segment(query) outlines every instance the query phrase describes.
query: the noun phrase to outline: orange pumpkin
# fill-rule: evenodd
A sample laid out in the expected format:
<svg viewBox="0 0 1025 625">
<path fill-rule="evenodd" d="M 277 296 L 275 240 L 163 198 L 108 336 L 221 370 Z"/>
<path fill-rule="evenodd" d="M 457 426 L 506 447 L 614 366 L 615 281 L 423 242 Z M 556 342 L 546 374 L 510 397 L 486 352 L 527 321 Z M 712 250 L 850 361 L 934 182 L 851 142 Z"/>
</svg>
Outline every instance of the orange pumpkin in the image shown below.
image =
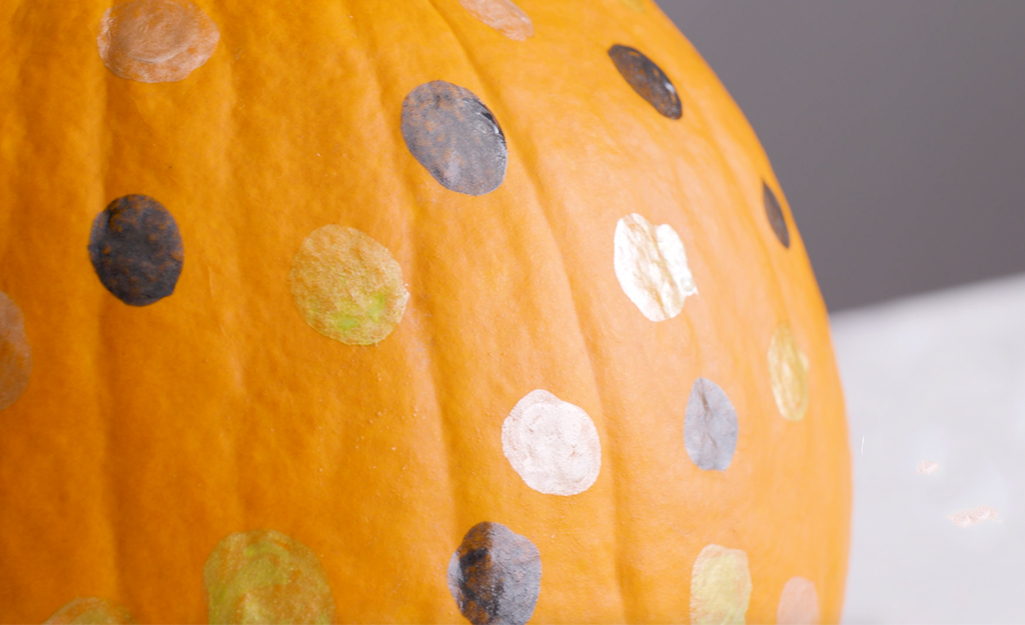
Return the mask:
<svg viewBox="0 0 1025 625">
<path fill-rule="evenodd" d="M 713 73 L 650 0 L 412 0 L 403 2 L 184 0 L 12 0 L 2 3 L 0 315 L 0 618 L 5 622 L 393 622 L 806 622 L 839 619 L 849 533 L 850 493 L 846 425 L 824 307 L 784 196 L 756 137 Z"/>
</svg>

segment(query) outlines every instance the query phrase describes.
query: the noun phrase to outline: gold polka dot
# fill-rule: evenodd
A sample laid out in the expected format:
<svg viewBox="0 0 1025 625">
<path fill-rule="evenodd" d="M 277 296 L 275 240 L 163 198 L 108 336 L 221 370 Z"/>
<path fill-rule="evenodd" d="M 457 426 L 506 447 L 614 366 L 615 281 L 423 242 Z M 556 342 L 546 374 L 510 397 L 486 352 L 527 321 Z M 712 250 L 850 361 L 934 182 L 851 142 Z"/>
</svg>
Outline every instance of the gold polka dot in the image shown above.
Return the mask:
<svg viewBox="0 0 1025 625">
<path fill-rule="evenodd" d="M 793 577 L 786 582 L 781 594 L 777 611 L 777 625 L 813 625 L 819 623 L 819 609 L 817 593 L 813 582 L 803 577 Z"/>
<path fill-rule="evenodd" d="M 693 566 L 691 582 L 690 615 L 692 625 L 723 625 L 744 624 L 752 587 L 747 555 L 744 551 L 737 549 L 730 549 L 710 543 L 701 551 Z"/>
<path fill-rule="evenodd" d="M 127 625 L 135 622 L 128 610 L 107 600 L 96 598 L 76 598 L 64 606 L 45 621 L 44 625 Z"/>
<path fill-rule="evenodd" d="M 10 406 L 22 395 L 28 385 L 32 369 L 32 360 L 31 349 L 25 333 L 23 315 L 19 307 L 5 294 L 0 291 L 0 411 Z"/>
<path fill-rule="evenodd" d="M 403 284 L 401 268 L 388 249 L 361 231 L 337 225 L 328 225 L 317 229 L 304 240 L 293 261 L 290 277 L 291 289 L 297 309 L 308 324 L 323 335 L 350 345 L 370 345 L 378 343 L 389 335 L 401 320 L 409 295 Z"/>
<path fill-rule="evenodd" d="M 461 5 L 483 23 L 493 28 L 510 39 L 521 41 L 525 40 L 532 36 L 534 31 L 532 23 L 528 15 L 519 7 L 510 0 L 460 0 Z"/>
<path fill-rule="evenodd" d="M 808 405 L 808 360 L 799 349 L 789 323 L 783 322 L 776 329 L 772 337 L 768 353 L 768 362 L 772 388 L 778 409 L 784 418 L 791 421 L 798 421 L 804 418 Z"/>
<path fill-rule="evenodd" d="M 215 23 L 190 0 L 131 0 L 108 9 L 102 17 L 97 43 L 100 56 L 110 71 L 123 78 L 149 83 L 178 81 L 187 77 L 191 72 L 205 63 L 213 53 L 219 40 L 219 32 Z"/>
<path fill-rule="evenodd" d="M 622 4 L 623 4 L 632 10 L 639 13 L 643 12 L 644 8 L 642 0 L 621 0 Z"/>
<path fill-rule="evenodd" d="M 230 624 L 257 623 L 329 624 L 333 622 L 335 607 L 326 574 L 315 554 L 303 544 L 279 532 L 271 530 L 258 530 L 232 534 L 218 543 L 205 564 L 203 578 L 208 600 L 208 622 Z"/>
</svg>

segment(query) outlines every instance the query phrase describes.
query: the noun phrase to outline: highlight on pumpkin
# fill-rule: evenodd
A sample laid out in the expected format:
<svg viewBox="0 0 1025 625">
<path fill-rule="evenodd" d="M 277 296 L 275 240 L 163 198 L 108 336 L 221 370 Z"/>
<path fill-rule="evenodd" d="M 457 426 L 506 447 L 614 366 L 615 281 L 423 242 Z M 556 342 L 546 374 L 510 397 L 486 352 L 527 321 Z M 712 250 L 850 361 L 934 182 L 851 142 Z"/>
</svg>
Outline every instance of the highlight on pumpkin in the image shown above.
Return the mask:
<svg viewBox="0 0 1025 625">
<path fill-rule="evenodd" d="M 7 408 L 20 398 L 28 386 L 33 366 L 32 351 L 25 332 L 23 313 L 16 303 L 4 293 L 0 291 L 0 410 Z"/>
<path fill-rule="evenodd" d="M 327 225 L 317 229 L 305 238 L 293 260 L 290 276 L 291 289 L 296 307 L 307 324 L 325 336 L 349 345 L 373 345 L 387 337 L 401 321 L 409 295 L 403 283 L 401 267 L 387 248 L 359 230 L 338 225 Z"/>
<path fill-rule="evenodd" d="M 601 466 L 601 447 L 598 432 L 590 416 L 580 407 L 564 401 L 547 391 L 538 389 L 529 393 L 516 404 L 503 423 L 502 432 L 503 453 L 526 484 L 541 493 L 568 496 L 586 491 L 597 479 Z"/>
<path fill-rule="evenodd" d="M 614 267 L 617 278 L 625 294 L 650 321 L 662 321 L 675 317 L 681 312 L 686 297 L 696 294 L 697 289 L 688 265 L 684 246 L 677 233 L 668 223 L 656 226 L 639 214 L 632 214 L 620 219 L 617 224 L 614 237 Z"/>
<path fill-rule="evenodd" d="M 257 530 L 232 534 L 218 543 L 205 564 L 203 577 L 208 603 L 208 622 L 230 624 L 284 623 L 325 625 L 334 622 L 335 605 L 325 572 L 316 556 L 308 547 L 284 534 L 273 530 Z"/>
<path fill-rule="evenodd" d="M 447 572 L 448 587 L 462 615 L 474 625 L 523 625 L 530 620 L 539 597 L 541 572 L 540 552 L 528 538 L 517 534 L 501 523 L 481 522 L 469 530 L 450 560 Z"/>
<path fill-rule="evenodd" d="M 126 625 L 136 623 L 129 611 L 124 607 L 104 599 L 90 597 L 86 598 L 75 598 L 60 609 L 45 621 L 44 625 Z"/>
<path fill-rule="evenodd" d="M 778 325 L 772 337 L 768 353 L 768 362 L 772 388 L 777 406 L 783 417 L 790 421 L 798 421 L 804 418 L 808 405 L 808 362 L 806 356 L 799 350 L 790 323 L 784 322 Z"/>
<path fill-rule="evenodd" d="M 724 390 L 714 382 L 706 378 L 699 378 L 694 381 L 685 410 L 684 435 L 685 447 L 691 460 L 701 469 L 724 471 L 729 467 L 736 448 L 738 433 L 738 420 L 736 411 Z"/>
<path fill-rule="evenodd" d="M 818 598 L 814 582 L 802 577 L 796 576 L 789 579 L 784 586 L 779 602 L 777 612 L 777 625 L 814 625 L 820 622 Z"/>
<path fill-rule="evenodd" d="M 211 57 L 219 41 L 219 31 L 215 23 L 198 7 L 188 0 L 132 0 L 107 9 L 100 21 L 100 30 L 97 41 L 99 54 L 107 68 L 118 77 L 148 83 L 181 81 Z"/>
<path fill-rule="evenodd" d="M 527 14 L 519 7 L 510 0 L 460 0 L 460 4 L 479 20 L 512 40 L 524 41 L 533 35 L 534 31 L 532 22 Z"/>
<path fill-rule="evenodd" d="M 789 230 L 781 208 L 775 194 L 769 186 L 763 180 L 763 198 L 764 206 L 767 218 L 772 229 L 777 238 L 785 248 L 789 248 L 790 244 L 790 239 Z"/>
<path fill-rule="evenodd" d="M 494 190 L 504 181 L 507 165 L 507 149 L 505 137 L 494 115 L 474 93 L 460 86 L 439 80 L 423 84 L 412 90 L 404 99 L 401 116 L 401 133 L 409 150 L 419 163 L 441 184 L 449 190 L 476 196 L 486 194 Z"/>
<path fill-rule="evenodd" d="M 682 117 L 682 104 L 674 85 L 662 69 L 641 52 L 631 47 L 617 44 L 608 49 L 608 53 L 616 68 L 627 83 L 662 115 L 671 119 L 678 119 Z"/>
<path fill-rule="evenodd" d="M 730 549 L 719 545 L 711 544 L 703 548 L 693 566 L 691 582 L 690 611 L 690 621 L 692 625 L 743 625 L 746 621 L 746 615 L 752 590 L 752 584 L 746 553 L 739 549 Z"/>
</svg>

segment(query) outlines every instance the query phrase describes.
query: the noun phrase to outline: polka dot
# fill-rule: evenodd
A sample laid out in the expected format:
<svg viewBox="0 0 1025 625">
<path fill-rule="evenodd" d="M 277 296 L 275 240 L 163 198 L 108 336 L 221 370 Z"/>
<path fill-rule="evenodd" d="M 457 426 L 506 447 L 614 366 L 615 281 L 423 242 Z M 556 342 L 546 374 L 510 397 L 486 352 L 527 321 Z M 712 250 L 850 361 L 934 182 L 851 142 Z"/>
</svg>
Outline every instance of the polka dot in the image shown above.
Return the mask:
<svg viewBox="0 0 1025 625">
<path fill-rule="evenodd" d="M 745 622 L 752 586 L 746 553 L 738 549 L 730 549 L 711 543 L 701 551 L 693 566 L 691 583 L 690 616 L 692 625 L 734 625 L 741 625 Z"/>
<path fill-rule="evenodd" d="M 989 506 L 980 506 L 976 508 L 958 511 L 954 514 L 949 516 L 950 520 L 957 526 L 962 528 L 976 525 L 985 521 L 993 520 L 998 518 L 998 512 Z"/>
<path fill-rule="evenodd" d="M 172 294 L 182 269 L 184 254 L 180 232 L 171 213 L 155 199 L 144 195 L 127 195 L 114 200 L 93 221 L 88 248 L 93 266 L 102 284 L 115 296 L 127 305 L 142 306 L 152 304 Z"/>
<path fill-rule="evenodd" d="M 738 432 L 738 424 L 737 413 L 724 390 L 714 382 L 705 378 L 699 378 L 694 382 L 685 410 L 684 435 L 685 446 L 692 461 L 701 469 L 723 471 L 729 467 L 736 447 Z"/>
<path fill-rule="evenodd" d="M 539 550 L 529 539 L 513 532 L 507 527 L 498 523 L 482 522 L 470 529 L 449 562 L 447 577 L 449 589 L 462 615 L 474 625 L 523 625 L 530 620 L 538 599 L 540 588 L 541 566 Z"/>
<path fill-rule="evenodd" d="M 600 440 L 594 423 L 584 410 L 544 390 L 534 390 L 521 399 L 514 407 L 503 423 L 502 438 L 503 451 L 513 468 L 528 486 L 542 493 L 567 496 L 578 494 L 588 489 L 597 479 L 601 466 L 601 453 Z"/>
<path fill-rule="evenodd" d="M 777 198 L 769 186 L 763 180 L 763 195 L 765 210 L 769 223 L 777 238 L 785 248 L 789 248 L 790 244 L 790 237 L 788 227 Z"/>
<path fill-rule="evenodd" d="M 520 41 L 524 41 L 533 35 L 533 25 L 528 15 L 510 0 L 460 0 L 461 5 L 483 23 L 493 28 L 510 39 Z"/>
<path fill-rule="evenodd" d="M 97 42 L 100 56 L 108 69 L 119 77 L 147 83 L 170 82 L 182 80 L 208 60 L 219 42 L 219 28 L 195 4 L 187 0 L 133 0 L 112 7 L 105 12 L 100 23 L 100 31 Z"/>
<path fill-rule="evenodd" d="M 128 610 L 107 600 L 96 598 L 76 598 L 64 606 L 45 621 L 44 625 L 123 625 L 135 622 Z"/>
<path fill-rule="evenodd" d="M 203 577 L 208 603 L 208 622 L 229 624 L 258 623 L 324 624 L 333 622 L 335 607 L 326 574 L 316 556 L 308 547 L 281 533 L 270 529 L 231 534 L 217 545 L 205 564 Z"/>
<path fill-rule="evenodd" d="M 698 292 L 688 265 L 683 244 L 675 230 L 671 226 L 663 224 L 656 227 L 639 214 L 632 214 L 618 220 L 614 238 L 614 269 L 623 291 L 649 321 L 662 321 L 675 317 L 681 312 L 685 298 Z"/>
<path fill-rule="evenodd" d="M 402 269 L 387 248 L 359 230 L 337 225 L 326 225 L 314 231 L 302 243 L 293 261 L 290 277 L 291 289 L 295 304 L 306 323 L 323 335 L 349 345 L 373 345 L 387 337 L 395 328 L 402 318 L 409 295 L 402 281 Z"/>
<path fill-rule="evenodd" d="M 638 13 L 643 12 L 644 8 L 643 3 L 639 0 L 621 0 L 622 4 L 634 11 Z"/>
<path fill-rule="evenodd" d="M 0 291 L 0 411 L 10 406 L 26 391 L 33 367 L 31 350 L 25 331 L 23 314 L 18 306 L 4 293 Z"/>
<path fill-rule="evenodd" d="M 619 72 L 630 86 L 664 116 L 671 119 L 678 119 L 682 117 L 682 105 L 674 85 L 661 69 L 644 54 L 633 48 L 616 44 L 609 49 L 608 53 Z"/>
<path fill-rule="evenodd" d="M 804 577 L 793 577 L 787 581 L 781 594 L 777 610 L 777 625 L 813 625 L 819 623 L 819 609 L 817 593 L 814 583 Z"/>
<path fill-rule="evenodd" d="M 474 93 L 464 88 L 444 81 L 433 81 L 419 86 L 408 94 L 403 103 L 401 119 L 401 132 L 408 148 L 420 164 L 427 169 L 438 182 L 450 190 L 476 196 L 491 192 L 501 184 L 505 176 L 507 161 L 507 150 L 505 138 L 493 114 Z"/>
<path fill-rule="evenodd" d="M 791 421 L 798 421 L 804 418 L 808 405 L 807 373 L 808 365 L 807 358 L 799 349 L 789 323 L 784 322 L 778 326 L 772 337 L 768 354 L 768 362 L 772 388 L 778 409 L 784 418 Z"/>
</svg>

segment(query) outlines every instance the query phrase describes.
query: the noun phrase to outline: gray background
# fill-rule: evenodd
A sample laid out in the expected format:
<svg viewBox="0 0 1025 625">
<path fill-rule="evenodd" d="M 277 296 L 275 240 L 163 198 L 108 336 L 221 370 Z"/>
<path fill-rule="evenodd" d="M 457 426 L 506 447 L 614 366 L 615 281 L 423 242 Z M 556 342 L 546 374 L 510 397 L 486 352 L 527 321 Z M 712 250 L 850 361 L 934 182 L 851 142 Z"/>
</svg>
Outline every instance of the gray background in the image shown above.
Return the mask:
<svg viewBox="0 0 1025 625">
<path fill-rule="evenodd" d="M 867 0 L 827 2 L 820 0 L 659 0 L 659 4 L 703 55 L 746 114 L 769 155 L 806 244 L 828 306 L 832 311 L 1025 270 L 1025 0 Z"/>
</svg>

